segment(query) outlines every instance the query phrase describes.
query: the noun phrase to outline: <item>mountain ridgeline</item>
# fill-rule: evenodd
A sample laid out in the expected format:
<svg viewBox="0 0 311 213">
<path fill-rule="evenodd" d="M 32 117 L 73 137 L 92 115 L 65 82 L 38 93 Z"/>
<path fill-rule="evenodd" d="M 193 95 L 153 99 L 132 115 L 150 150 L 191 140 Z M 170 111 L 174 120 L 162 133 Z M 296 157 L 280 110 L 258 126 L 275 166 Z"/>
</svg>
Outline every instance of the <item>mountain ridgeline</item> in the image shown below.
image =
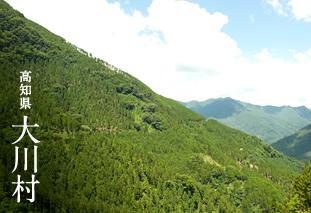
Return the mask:
<svg viewBox="0 0 311 213">
<path fill-rule="evenodd" d="M 134 77 L 100 59 L 91 57 L 88 53 L 50 32 L 43 27 L 29 20 L 2 0 L 0 0 L 0 68 L 1 72 L 0 85 L 0 171 L 0 212 L 172 212 L 268 212 L 284 199 L 291 190 L 293 179 L 303 171 L 303 163 L 282 154 L 258 138 L 224 125 L 212 119 L 206 121 L 203 116 L 170 99 L 160 96 Z M 38 171 L 35 176 L 40 183 L 35 185 L 35 203 L 27 202 L 30 195 L 24 190 L 21 194 L 21 202 L 18 203 L 14 194 L 18 173 L 23 181 L 29 182 L 33 172 L 30 166 L 34 159 L 33 143 L 27 135 L 15 145 L 21 150 L 28 147 L 28 170 L 24 170 L 22 152 L 20 152 L 17 170 L 13 172 L 15 160 L 15 148 L 12 144 L 21 134 L 21 128 L 13 128 L 12 125 L 20 125 L 23 121 L 23 116 L 28 116 L 28 125 L 38 124 L 39 128 L 28 128 L 32 135 L 41 142 L 37 144 L 38 148 Z M 31 109 L 20 109 L 20 72 L 26 70 L 31 71 Z M 301 201 L 294 202 L 289 196 L 288 208 L 302 208 Z"/>
<path fill-rule="evenodd" d="M 213 118 L 224 124 L 260 138 L 267 143 L 271 144 L 284 137 L 289 135 L 311 123 L 311 110 L 303 106 L 299 107 L 281 106 L 283 107 L 267 106 L 262 106 L 254 105 L 229 98 L 220 98 L 218 99 L 211 99 L 202 102 L 194 101 L 184 103 L 180 102 L 181 103 L 194 111 L 204 116 L 206 119 Z"/>
<path fill-rule="evenodd" d="M 282 139 L 271 145 L 273 146 L 273 147 L 282 153 L 286 155 L 297 159 L 304 162 L 309 161 L 311 160 L 311 124 L 307 126 L 294 133 L 293 134 Z"/>
</svg>

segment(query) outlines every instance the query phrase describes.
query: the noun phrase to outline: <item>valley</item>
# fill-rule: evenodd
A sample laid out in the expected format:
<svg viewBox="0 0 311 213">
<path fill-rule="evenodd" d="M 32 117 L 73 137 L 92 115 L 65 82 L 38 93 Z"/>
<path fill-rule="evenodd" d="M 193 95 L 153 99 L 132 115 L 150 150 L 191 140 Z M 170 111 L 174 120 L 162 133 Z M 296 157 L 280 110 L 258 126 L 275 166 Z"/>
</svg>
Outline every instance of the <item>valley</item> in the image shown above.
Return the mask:
<svg viewBox="0 0 311 213">
<path fill-rule="evenodd" d="M 248 109 L 259 114 L 264 112 L 282 118 L 278 123 L 287 122 L 293 117 L 291 131 L 309 122 L 309 111 L 304 108 L 276 108 L 249 106 L 245 103 L 229 99 L 230 107 L 220 106 L 218 101 L 211 101 L 208 109 L 203 116 L 190 109 L 199 108 L 195 103 L 191 108 L 156 93 L 137 78 L 99 58 L 95 58 L 82 49 L 70 43 L 27 18 L 4 1 L 0 0 L 0 30 L 2 37 L 0 41 L 0 68 L 1 72 L 0 85 L 0 141 L 0 212 L 168 212 L 271 212 L 271 208 L 283 212 L 295 210 L 308 211 L 310 207 L 306 191 L 310 180 L 310 166 L 281 153 L 258 137 L 225 125 L 217 118 L 226 119 L 232 116 L 243 114 L 243 109 Z M 28 202 L 27 190 L 22 191 L 21 202 L 17 202 L 14 183 L 19 174 L 27 183 L 34 172 L 31 168 L 25 170 L 23 158 L 19 157 L 19 167 L 13 172 L 16 148 L 11 144 L 21 135 L 21 128 L 12 128 L 12 125 L 22 124 L 23 116 L 27 116 L 29 125 L 37 123 L 40 127 L 29 130 L 38 140 L 38 171 L 35 176 L 40 182 L 36 187 L 34 203 Z M 31 109 L 22 110 L 20 106 L 20 72 L 24 70 L 31 71 Z M 27 135 L 18 144 L 20 151 L 34 145 Z M 243 120 L 255 129 L 266 120 Z M 268 137 L 270 142 L 286 133 L 280 127 L 280 134 Z M 28 162 L 34 162 L 35 156 L 29 149 Z M 213 119 L 205 119 L 213 112 L 221 112 Z M 271 131 L 272 122 L 262 132 Z M 291 115 L 285 119 L 285 114 Z"/>
</svg>

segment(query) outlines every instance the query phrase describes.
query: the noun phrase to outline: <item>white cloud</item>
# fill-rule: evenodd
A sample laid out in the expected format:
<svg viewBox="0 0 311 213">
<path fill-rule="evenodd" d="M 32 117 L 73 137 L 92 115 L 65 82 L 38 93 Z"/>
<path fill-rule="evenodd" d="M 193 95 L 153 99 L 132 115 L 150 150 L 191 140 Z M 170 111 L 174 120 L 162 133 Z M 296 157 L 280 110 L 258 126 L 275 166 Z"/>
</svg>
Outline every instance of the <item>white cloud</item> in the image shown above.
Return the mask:
<svg viewBox="0 0 311 213">
<path fill-rule="evenodd" d="M 311 49 L 303 53 L 299 53 L 295 54 L 294 58 L 298 60 L 297 62 L 285 61 L 283 59 L 279 59 L 273 58 L 266 48 L 263 51 L 255 56 L 259 61 L 251 65 L 254 73 L 254 79 L 256 79 L 253 86 L 260 89 L 252 94 L 254 99 L 259 97 L 264 99 L 265 104 L 273 103 L 276 105 L 291 105 L 296 106 L 306 104 L 310 107 L 310 98 L 309 100 L 308 95 L 310 88 L 309 83 L 308 83 L 311 76 L 310 70 L 311 60 Z M 303 102 L 300 100 L 305 100 L 306 97 L 308 100 L 307 102 Z"/>
<path fill-rule="evenodd" d="M 35 21 L 79 47 L 135 76 L 161 95 L 181 101 L 200 100 L 227 96 L 252 103 L 263 105 L 307 105 L 311 108 L 310 85 L 311 49 L 302 53 L 294 52 L 295 62 L 290 62 L 274 58 L 267 47 L 254 56 L 255 62 L 250 61 L 242 56 L 242 52 L 237 46 L 236 42 L 221 30 L 224 25 L 229 23 L 229 18 L 225 15 L 218 13 L 211 14 L 197 4 L 185 1 L 169 0 L 154 0 L 148 9 L 148 13 L 144 16 L 138 11 L 134 11 L 131 15 L 125 14 L 118 3 L 109 3 L 104 0 L 80 1 L 69 0 L 65 1 L 57 0 L 50 1 L 32 0 L 10 0 L 8 2 L 23 13 L 29 18 Z M 277 8 L 278 2 L 274 0 L 270 3 Z"/>
<path fill-rule="evenodd" d="M 300 62 L 310 63 L 311 57 L 311 48 L 309 49 L 303 53 L 298 53 L 294 55 L 294 59 L 295 58 Z"/>
<path fill-rule="evenodd" d="M 250 15 L 250 19 L 252 23 L 255 23 L 255 15 L 251 14 L 253 15 Z"/>
<path fill-rule="evenodd" d="M 267 3 L 271 5 L 275 11 L 276 11 L 281 15 L 285 16 L 286 18 L 288 15 L 287 11 L 288 12 L 290 11 L 297 20 L 303 20 L 307 22 L 311 22 L 311 1 L 309 0 L 284 0 L 280 2 L 279 0 L 265 0 L 266 2 Z"/>
<path fill-rule="evenodd" d="M 267 3 L 271 5 L 272 5 L 273 9 L 279 13 L 279 14 L 284 16 L 287 17 L 288 15 L 285 11 L 283 4 L 280 3 L 279 0 L 266 0 Z"/>
<path fill-rule="evenodd" d="M 291 0 L 288 4 L 291 8 L 291 12 L 292 12 L 297 20 L 301 20 L 301 19 L 307 22 L 311 22 L 311 1 L 309 0 Z"/>
<path fill-rule="evenodd" d="M 259 60 L 262 61 L 267 60 L 272 58 L 267 48 L 264 48 L 261 52 L 254 55 L 254 58 Z"/>
</svg>

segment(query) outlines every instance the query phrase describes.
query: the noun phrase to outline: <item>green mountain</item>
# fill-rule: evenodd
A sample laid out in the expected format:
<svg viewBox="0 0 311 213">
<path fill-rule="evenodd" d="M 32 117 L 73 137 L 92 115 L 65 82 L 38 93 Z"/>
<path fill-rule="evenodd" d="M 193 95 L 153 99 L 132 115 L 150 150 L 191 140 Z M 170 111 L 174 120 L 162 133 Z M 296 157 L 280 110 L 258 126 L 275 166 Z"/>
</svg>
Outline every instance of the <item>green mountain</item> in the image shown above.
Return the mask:
<svg viewBox="0 0 311 213">
<path fill-rule="evenodd" d="M 283 107 L 267 106 L 262 106 L 254 105 L 229 98 L 221 98 L 217 99 L 211 99 L 202 102 L 194 101 L 184 103 L 180 102 L 181 103 L 194 111 L 204 116 L 206 119 L 213 118 L 224 124 L 260 138 L 267 143 L 271 144 L 282 138 L 291 134 L 303 127 L 311 123 L 311 110 L 303 106 L 299 107 L 281 106 Z"/>
<path fill-rule="evenodd" d="M 88 53 L 26 18 L 2 0 L 0 0 L 0 68 L 1 72 L 0 85 L 0 212 L 235 212 L 268 212 L 273 198 L 277 202 L 281 202 L 290 190 L 292 181 L 303 169 L 303 163 L 281 154 L 273 148 L 256 137 L 226 126 L 214 120 L 209 120 L 174 101 L 158 95 L 136 78 L 100 59 L 91 57 Z M 23 83 L 31 86 L 30 109 L 22 109 L 20 104 L 21 92 L 20 72 L 25 70 L 31 71 L 31 82 Z M 28 116 L 27 125 L 39 124 L 37 128 L 32 127 L 18 143 L 12 144 L 22 133 L 22 128 L 16 128 L 11 125 L 23 125 L 23 116 Z M 34 172 L 34 143 L 29 137 L 30 132 L 34 138 L 39 139 L 37 162 L 38 172 Z M 23 182 L 24 191 L 17 187 L 18 174 Z M 25 151 L 24 147 L 28 149 L 28 169 L 25 169 Z M 38 182 L 33 188 L 29 184 L 33 174 Z M 26 200 L 32 198 L 33 193 L 36 200 L 32 203 Z M 14 154 L 18 150 L 18 161 Z M 20 202 L 16 201 L 20 193 Z"/>
<path fill-rule="evenodd" d="M 294 133 L 293 134 L 282 139 L 271 145 L 273 146 L 273 147 L 282 153 L 288 156 L 293 157 L 301 161 L 305 162 L 311 160 L 311 125 L 309 125 L 305 127 Z"/>
</svg>

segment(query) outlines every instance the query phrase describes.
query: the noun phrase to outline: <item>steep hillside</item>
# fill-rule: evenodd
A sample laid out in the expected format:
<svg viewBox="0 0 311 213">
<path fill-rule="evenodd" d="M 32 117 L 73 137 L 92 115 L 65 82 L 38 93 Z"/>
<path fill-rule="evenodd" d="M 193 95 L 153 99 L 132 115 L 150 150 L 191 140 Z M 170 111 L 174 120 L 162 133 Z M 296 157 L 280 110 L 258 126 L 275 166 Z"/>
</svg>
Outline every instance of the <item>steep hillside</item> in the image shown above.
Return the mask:
<svg viewBox="0 0 311 213">
<path fill-rule="evenodd" d="M 293 107 L 285 106 L 281 107 L 269 106 L 258 106 L 228 98 L 221 98 L 217 99 L 212 99 L 202 102 L 191 101 L 186 103 L 181 103 L 196 112 L 204 116 L 206 119 L 213 118 L 224 124 L 260 138 L 264 141 L 269 144 L 273 143 L 282 138 L 291 134 L 310 123 L 311 123 L 311 111 L 305 107 Z"/>
<path fill-rule="evenodd" d="M 136 78 L 99 59 L 93 58 L 87 53 L 25 18 L 2 0 L 0 0 L 0 31 L 2 35 L 0 42 L 0 68 L 1 72 L 0 85 L 0 141 L 0 212 L 25 212 L 187 212 L 268 212 L 273 197 L 279 201 L 283 199 L 296 175 L 302 172 L 303 164 L 295 159 L 284 156 L 258 138 L 228 127 L 214 120 L 205 121 L 204 117 L 176 102 L 158 95 Z M 27 191 L 21 192 L 21 202 L 17 203 L 17 195 L 12 196 L 16 188 L 17 174 L 24 182 L 29 182 L 33 173 L 32 165 L 34 160 L 33 143 L 27 135 L 16 144 L 12 144 L 21 134 L 21 128 L 13 128 L 12 125 L 22 125 L 23 116 L 28 116 L 27 125 L 39 124 L 39 128 L 29 128 L 29 132 L 38 140 L 38 171 L 34 177 L 41 183 L 35 185 L 35 203 L 30 203 L 26 200 L 30 195 Z M 31 109 L 20 109 L 20 71 L 31 70 Z M 23 149 L 28 147 L 28 170 L 24 170 Z M 17 170 L 12 173 L 15 163 L 15 146 L 20 150 Z"/>
<path fill-rule="evenodd" d="M 271 145 L 273 146 L 273 147 L 282 153 L 286 155 L 297 159 L 304 162 L 311 160 L 311 125 L 308 125 L 293 134 L 282 139 Z"/>
</svg>

